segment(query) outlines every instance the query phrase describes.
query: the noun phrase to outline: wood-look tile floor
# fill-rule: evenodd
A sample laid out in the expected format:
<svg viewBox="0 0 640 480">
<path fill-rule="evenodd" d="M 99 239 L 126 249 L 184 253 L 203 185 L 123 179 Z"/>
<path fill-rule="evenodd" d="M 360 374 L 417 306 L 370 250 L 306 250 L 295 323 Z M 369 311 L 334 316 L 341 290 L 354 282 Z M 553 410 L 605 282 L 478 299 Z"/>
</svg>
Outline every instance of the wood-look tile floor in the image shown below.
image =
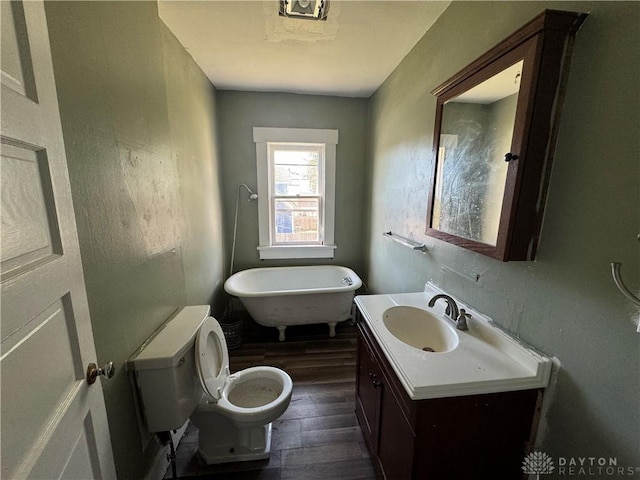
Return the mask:
<svg viewBox="0 0 640 480">
<path fill-rule="evenodd" d="M 176 461 L 178 477 L 182 479 L 206 478 L 232 480 L 240 479 L 291 480 L 321 479 L 336 480 L 372 480 L 377 477 L 354 413 L 356 349 L 355 328 L 347 322 L 339 323 L 335 338 L 329 338 L 327 325 L 312 325 L 287 327 L 287 341 L 279 343 L 276 329 L 260 327 L 250 319 L 245 321 L 243 346 L 230 352 L 230 369 L 234 371 L 257 365 L 275 366 L 288 372 L 294 383 L 292 399 L 288 410 L 273 423 L 271 457 L 267 460 L 206 466 L 197 452 L 197 428 L 190 424 L 177 450 Z M 171 478 L 171 467 L 164 478 Z"/>
</svg>

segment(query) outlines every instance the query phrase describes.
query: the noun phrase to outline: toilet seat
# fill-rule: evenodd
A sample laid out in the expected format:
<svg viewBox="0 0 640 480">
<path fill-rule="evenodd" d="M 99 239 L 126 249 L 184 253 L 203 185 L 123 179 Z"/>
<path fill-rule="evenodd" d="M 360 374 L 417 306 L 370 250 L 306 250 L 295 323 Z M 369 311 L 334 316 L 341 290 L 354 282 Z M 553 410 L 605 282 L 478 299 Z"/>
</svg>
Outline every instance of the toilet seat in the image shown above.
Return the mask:
<svg viewBox="0 0 640 480">
<path fill-rule="evenodd" d="M 221 399 L 224 386 L 229 376 L 229 360 L 226 342 L 221 326 L 214 317 L 207 317 L 199 328 L 196 339 L 196 362 L 198 374 L 203 390 L 211 397 L 217 400 Z"/>
</svg>

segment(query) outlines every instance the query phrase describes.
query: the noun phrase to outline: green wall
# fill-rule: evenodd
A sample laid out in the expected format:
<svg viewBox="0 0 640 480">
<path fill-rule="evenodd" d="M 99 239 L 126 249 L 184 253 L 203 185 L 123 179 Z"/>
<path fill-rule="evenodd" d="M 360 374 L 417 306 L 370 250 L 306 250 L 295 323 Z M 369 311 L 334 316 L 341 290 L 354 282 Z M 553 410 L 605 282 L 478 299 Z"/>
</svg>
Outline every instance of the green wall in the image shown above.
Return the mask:
<svg viewBox="0 0 640 480">
<path fill-rule="evenodd" d="M 186 304 L 219 304 L 222 300 L 221 289 L 224 252 L 222 229 L 217 130 L 215 114 L 216 91 L 188 54 L 158 18 L 156 2 L 47 2 L 46 8 L 67 157 L 92 323 L 99 363 L 114 361 L 117 370 L 114 378 L 103 384 L 118 478 L 142 478 L 159 447 L 148 438 L 140 438 L 132 390 L 123 362 L 179 307 Z"/>
<path fill-rule="evenodd" d="M 639 312 L 616 289 L 610 276 L 610 261 L 623 261 L 625 278 L 634 289 L 640 285 L 639 245 L 636 236 L 640 231 L 638 201 L 640 197 L 639 145 L 640 115 L 639 92 L 640 4 L 632 2 L 454 2 L 371 98 L 370 179 L 367 265 L 369 288 L 375 292 L 420 291 L 428 279 L 485 313 L 514 334 L 562 362 L 555 386 L 550 390 L 539 436 L 540 449 L 553 456 L 617 457 L 620 464 L 637 466 L 640 447 L 640 334 L 635 333 Z M 545 8 L 590 12 L 577 38 L 560 127 L 543 228 L 536 261 L 503 263 L 424 236 L 433 129 L 436 103 L 430 91 Z M 382 237 L 381 232 L 390 230 L 425 241 L 430 250 L 425 256 L 403 248 Z"/>
<path fill-rule="evenodd" d="M 257 185 L 255 145 L 253 141 L 253 127 L 339 129 L 339 140 L 336 153 L 336 189 L 335 242 L 337 246 L 333 260 L 260 260 L 256 248 L 258 244 L 258 229 L 257 202 L 248 202 L 246 190 L 241 193 L 238 217 L 238 225 L 234 271 L 253 267 L 300 264 L 329 263 L 348 266 L 362 276 L 364 261 L 362 238 L 365 223 L 366 164 L 368 129 L 368 99 L 358 98 L 230 91 L 219 91 L 218 96 L 218 112 L 220 125 L 221 155 L 224 182 L 223 197 L 226 231 L 230 232 L 227 238 L 227 256 L 230 260 L 236 196 L 238 184 L 245 183 L 255 190 Z"/>
</svg>

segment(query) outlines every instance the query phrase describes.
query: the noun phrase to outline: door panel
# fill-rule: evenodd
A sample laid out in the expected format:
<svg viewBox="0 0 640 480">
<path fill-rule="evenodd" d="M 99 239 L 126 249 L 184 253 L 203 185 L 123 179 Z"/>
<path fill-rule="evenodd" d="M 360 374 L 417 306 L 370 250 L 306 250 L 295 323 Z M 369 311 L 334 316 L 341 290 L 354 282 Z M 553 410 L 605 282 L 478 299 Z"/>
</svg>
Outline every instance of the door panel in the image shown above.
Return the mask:
<svg viewBox="0 0 640 480">
<path fill-rule="evenodd" d="M 0 357 L 2 401 L 0 407 L 1 420 L 1 478 L 116 478 L 101 384 L 88 385 L 84 377 L 85 367 L 96 359 L 79 249 L 61 128 L 43 3 L 38 1 L 18 2 L 2 1 L 2 26 L 0 174 L 1 186 L 0 202 L 1 237 L 0 271 L 2 312 L 0 319 Z"/>
<path fill-rule="evenodd" d="M 22 2 L 15 2 L 1 1 L 0 5 L 1 31 L 1 41 L 0 66 L 2 83 L 21 95 L 37 101 L 37 95 L 35 89 L 35 82 L 24 9 Z"/>
<path fill-rule="evenodd" d="M 17 385 L 19 388 L 3 389 L 1 412 L 3 423 L 3 433 L 8 426 L 13 432 L 11 440 L 2 443 L 3 468 L 8 467 L 33 445 L 37 443 L 42 431 L 38 428 L 51 422 L 60 404 L 82 386 L 84 378 L 80 355 L 71 315 L 64 311 L 63 301 L 58 301 L 31 322 L 34 328 L 25 336 L 18 332 L 11 337 L 17 337 L 21 340 L 2 354 L 2 385 Z M 42 358 L 42 352 L 46 352 L 46 357 L 41 365 L 34 365 L 30 368 L 33 359 Z M 20 428 L 32 424 L 35 428 Z"/>
<path fill-rule="evenodd" d="M 2 249 L 0 253 L 2 275 L 5 279 L 20 270 L 24 271 L 31 266 L 53 258 L 54 254 L 61 254 L 59 232 L 46 153 L 44 149 L 36 150 L 24 146 L 10 145 L 11 139 L 3 138 L 0 156 L 0 167 L 3 171 L 1 180 L 2 212 L 2 227 L 1 234 Z"/>
<path fill-rule="evenodd" d="M 100 478 L 100 472 L 95 470 L 94 466 L 97 462 L 93 461 L 97 456 L 97 447 L 94 440 L 94 436 L 92 419 L 89 413 L 85 418 L 84 427 L 79 433 L 78 437 L 75 442 L 72 452 L 62 472 L 61 479 L 77 479 Z"/>
</svg>

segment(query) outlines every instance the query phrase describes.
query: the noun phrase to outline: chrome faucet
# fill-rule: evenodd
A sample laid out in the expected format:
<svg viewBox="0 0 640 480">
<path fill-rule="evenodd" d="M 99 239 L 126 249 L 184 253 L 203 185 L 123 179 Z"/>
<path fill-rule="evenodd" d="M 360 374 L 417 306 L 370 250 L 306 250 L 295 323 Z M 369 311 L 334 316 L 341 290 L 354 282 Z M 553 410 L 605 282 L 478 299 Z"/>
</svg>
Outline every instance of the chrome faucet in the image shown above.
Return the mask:
<svg viewBox="0 0 640 480">
<path fill-rule="evenodd" d="M 456 328 L 460 330 L 468 330 L 467 319 L 472 316 L 463 309 L 459 309 L 457 304 L 453 298 L 445 294 L 437 294 L 431 298 L 428 304 L 429 307 L 433 307 L 438 299 L 444 299 L 447 303 L 445 314 L 456 324 Z"/>
</svg>

